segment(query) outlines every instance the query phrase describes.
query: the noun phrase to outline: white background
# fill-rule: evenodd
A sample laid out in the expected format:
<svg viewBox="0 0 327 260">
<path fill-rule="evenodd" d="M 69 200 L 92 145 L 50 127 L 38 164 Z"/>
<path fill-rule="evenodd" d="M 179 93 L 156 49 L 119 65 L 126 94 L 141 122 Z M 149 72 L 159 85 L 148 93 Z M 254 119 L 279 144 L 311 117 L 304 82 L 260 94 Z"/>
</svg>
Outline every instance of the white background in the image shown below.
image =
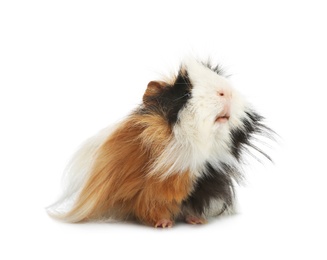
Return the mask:
<svg viewBox="0 0 327 260">
<path fill-rule="evenodd" d="M 1 115 L 0 174 L 0 259 L 300 259 L 327 259 L 326 244 L 327 221 L 326 198 L 326 133 L 327 43 L 326 34 L 327 16 L 324 1 L 140 1 L 0 1 L 0 111 Z M 82 141 L 102 128 L 120 119 L 140 102 L 147 83 L 176 68 L 180 59 L 191 52 L 201 57 L 210 57 L 224 66 L 234 84 L 267 119 L 268 124 L 280 134 L 280 140 L 272 152 L 275 163 L 254 164 L 247 168 L 248 181 L 246 187 L 239 187 L 240 214 L 216 219 L 203 226 L 179 224 L 170 230 L 160 230 L 133 224 L 63 224 L 50 219 L 43 209 L 59 197 L 61 174 L 72 153 Z"/>
</svg>

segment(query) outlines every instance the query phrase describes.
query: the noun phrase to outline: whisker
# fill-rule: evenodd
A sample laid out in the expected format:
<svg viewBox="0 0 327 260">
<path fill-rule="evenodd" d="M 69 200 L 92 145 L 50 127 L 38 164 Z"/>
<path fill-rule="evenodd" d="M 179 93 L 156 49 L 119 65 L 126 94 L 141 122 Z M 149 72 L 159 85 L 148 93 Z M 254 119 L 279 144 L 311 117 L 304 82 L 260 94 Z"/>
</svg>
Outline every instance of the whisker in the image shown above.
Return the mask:
<svg viewBox="0 0 327 260">
<path fill-rule="evenodd" d="M 190 95 L 190 93 L 186 93 L 186 94 L 178 98 L 173 100 L 174 101 L 180 100 L 181 99 L 189 95 Z"/>
</svg>

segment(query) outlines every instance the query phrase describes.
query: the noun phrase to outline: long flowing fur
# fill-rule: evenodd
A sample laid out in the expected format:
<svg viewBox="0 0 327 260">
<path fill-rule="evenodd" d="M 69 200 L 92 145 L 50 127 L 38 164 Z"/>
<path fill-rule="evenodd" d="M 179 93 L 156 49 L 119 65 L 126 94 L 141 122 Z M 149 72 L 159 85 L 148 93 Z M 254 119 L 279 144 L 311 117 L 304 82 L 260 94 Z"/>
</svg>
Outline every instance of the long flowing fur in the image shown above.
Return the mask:
<svg viewBox="0 0 327 260">
<path fill-rule="evenodd" d="M 170 130 L 162 119 L 157 116 L 147 115 L 132 115 L 117 128 L 109 137 L 97 150 L 94 156 L 94 162 L 86 175 L 88 178 L 84 184 L 72 209 L 68 213 L 56 216 L 63 220 L 71 222 L 78 222 L 91 219 L 99 219 L 110 215 L 121 218 L 125 218 L 129 216 L 136 216 L 139 220 L 153 225 L 157 219 L 157 215 L 169 218 L 171 213 L 178 215 L 179 207 L 183 199 L 189 191 L 191 183 L 187 172 L 177 175 L 172 176 L 163 182 L 159 181 L 156 177 L 147 178 L 146 174 L 154 159 L 159 155 L 170 138 Z M 75 190 L 75 185 L 71 187 Z"/>
<path fill-rule="evenodd" d="M 72 158 L 66 167 L 62 179 L 62 183 L 63 189 L 62 194 L 58 201 L 47 208 L 47 212 L 54 217 L 59 218 L 72 207 L 78 196 L 84 183 L 90 174 L 94 161 L 96 153 L 99 148 L 112 132 L 114 131 L 115 127 L 113 126 L 109 126 L 101 131 L 97 134 L 84 142 L 77 151 L 72 157 Z"/>
<path fill-rule="evenodd" d="M 191 60 L 183 64 L 175 79 L 168 82 L 150 81 L 143 97 L 143 104 L 114 128 L 105 130 L 85 143 L 75 156 L 67 168 L 65 181 L 66 187 L 63 197 L 49 209 L 49 214 L 64 221 L 75 222 L 112 218 L 121 219 L 135 219 L 145 224 L 164 227 L 172 225 L 172 221 L 183 217 L 189 223 L 204 223 L 206 218 L 226 212 L 232 212 L 234 205 L 234 183 L 243 177 L 240 168 L 242 151 L 252 149 L 271 159 L 253 142 L 255 135 L 268 136 L 270 129 L 263 124 L 263 117 L 254 111 L 220 74 L 221 70 L 208 64 Z"/>
</svg>

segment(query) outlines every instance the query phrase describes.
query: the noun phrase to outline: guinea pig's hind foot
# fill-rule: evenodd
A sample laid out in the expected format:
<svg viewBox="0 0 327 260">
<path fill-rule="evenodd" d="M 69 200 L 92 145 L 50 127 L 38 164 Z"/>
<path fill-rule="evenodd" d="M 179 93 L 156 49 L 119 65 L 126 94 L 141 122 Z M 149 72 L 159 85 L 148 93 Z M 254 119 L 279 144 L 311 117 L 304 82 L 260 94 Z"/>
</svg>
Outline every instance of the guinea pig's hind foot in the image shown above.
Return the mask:
<svg viewBox="0 0 327 260">
<path fill-rule="evenodd" d="M 205 218 L 193 216 L 194 215 L 188 215 L 190 216 L 186 216 L 185 221 L 189 224 L 196 225 L 200 224 L 204 224 L 208 222 L 207 221 Z"/>
<path fill-rule="evenodd" d="M 166 219 L 162 219 L 158 221 L 157 221 L 155 225 L 155 228 L 171 228 L 173 226 L 173 222 L 170 220 Z"/>
</svg>

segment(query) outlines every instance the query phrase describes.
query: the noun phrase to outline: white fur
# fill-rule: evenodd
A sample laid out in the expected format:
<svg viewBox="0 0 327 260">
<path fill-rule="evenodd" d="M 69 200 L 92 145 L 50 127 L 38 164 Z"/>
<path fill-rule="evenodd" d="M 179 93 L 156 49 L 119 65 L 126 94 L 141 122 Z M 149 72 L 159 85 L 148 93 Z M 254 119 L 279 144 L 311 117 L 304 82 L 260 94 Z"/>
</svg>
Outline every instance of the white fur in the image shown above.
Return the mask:
<svg viewBox="0 0 327 260">
<path fill-rule="evenodd" d="M 113 131 L 114 131 L 115 127 L 110 126 L 102 130 L 97 134 L 84 142 L 74 155 L 71 160 L 68 164 L 66 168 L 62 179 L 63 189 L 63 193 L 59 200 L 55 203 L 47 208 L 48 213 L 53 215 L 57 215 L 59 213 L 65 213 L 69 211 L 72 207 L 86 180 L 91 170 L 97 150 L 104 142 Z"/>
<path fill-rule="evenodd" d="M 235 205 L 229 206 L 228 205 L 226 209 L 224 205 L 226 203 L 220 199 L 211 199 L 210 202 L 209 206 L 206 208 L 205 209 L 204 215 L 206 218 L 213 217 L 220 215 L 230 215 L 235 214 L 237 210 Z"/>
<path fill-rule="evenodd" d="M 179 113 L 179 120 L 173 128 L 173 139 L 157 160 L 150 174 L 153 174 L 164 171 L 161 177 L 165 178 L 174 173 L 184 172 L 189 169 L 195 177 L 199 177 L 203 172 L 205 164 L 209 162 L 217 168 L 223 162 L 233 166 L 237 163 L 235 158 L 230 152 L 231 142 L 230 131 L 233 128 L 242 126 L 241 118 L 247 116 L 244 112 L 247 105 L 241 96 L 236 92 L 225 78 L 219 75 L 200 63 L 192 59 L 188 59 L 184 64 L 193 87 L 192 92 L 192 96 L 185 106 Z M 225 102 L 230 102 L 230 119 L 224 123 L 219 123 L 215 122 L 216 117 L 224 110 Z M 219 96 L 219 92 L 225 92 L 225 97 Z"/>
</svg>

